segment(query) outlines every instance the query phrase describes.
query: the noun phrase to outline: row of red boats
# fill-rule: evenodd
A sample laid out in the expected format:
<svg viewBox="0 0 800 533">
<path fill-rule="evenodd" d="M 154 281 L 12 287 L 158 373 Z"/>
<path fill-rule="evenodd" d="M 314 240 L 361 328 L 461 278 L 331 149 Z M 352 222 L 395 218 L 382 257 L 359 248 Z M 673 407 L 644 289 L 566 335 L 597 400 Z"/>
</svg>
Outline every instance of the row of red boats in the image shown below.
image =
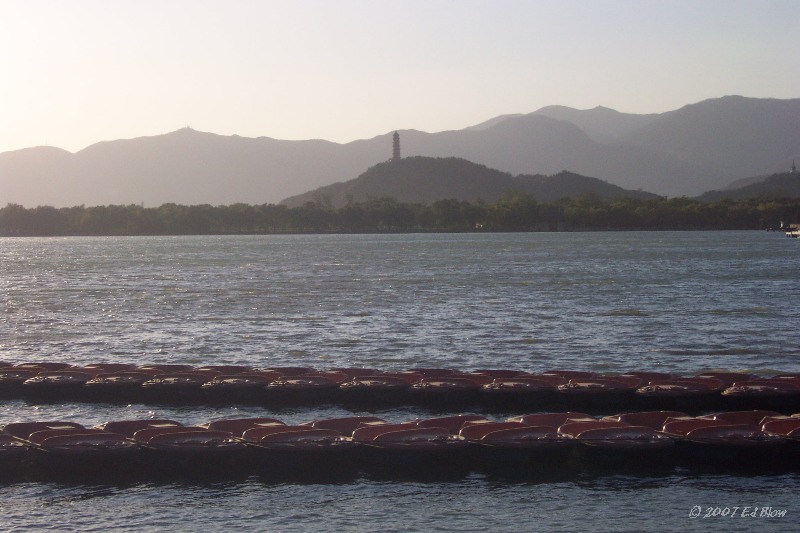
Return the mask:
<svg viewBox="0 0 800 533">
<path fill-rule="evenodd" d="M 688 462 L 711 462 L 728 467 L 778 467 L 796 469 L 800 463 L 800 413 L 789 416 L 770 411 L 750 410 L 691 417 L 682 412 L 664 411 L 636 412 L 596 418 L 580 412 L 535 413 L 499 421 L 476 415 L 459 415 L 395 423 L 369 416 L 328 419 L 294 425 L 272 418 L 225 419 L 189 427 L 173 420 L 157 419 L 114 421 L 91 428 L 69 421 L 22 422 L 6 424 L 0 432 L 0 457 L 3 472 L 39 464 L 50 470 L 77 469 L 85 475 L 111 470 L 117 473 L 165 472 L 183 468 L 189 471 L 281 469 L 309 469 L 318 472 L 341 470 L 356 472 L 378 468 L 394 468 L 404 472 L 428 468 L 467 469 L 490 469 L 508 466 L 545 469 L 577 462 L 585 467 L 608 461 L 641 467 Z"/>
<path fill-rule="evenodd" d="M 325 370 L 303 367 L 256 368 L 231 365 L 196 366 L 168 364 L 138 365 L 115 363 L 101 363 L 77 367 L 57 362 L 35 362 L 0 366 L 0 396 L 60 400 L 130 402 L 250 404 L 269 406 L 332 403 L 368 408 L 408 404 L 503 410 L 572 409 L 600 413 L 622 410 L 680 410 L 702 412 L 713 410 L 766 409 L 787 413 L 800 411 L 800 373 L 765 376 L 734 372 L 706 372 L 691 376 L 654 372 L 631 372 L 611 374 L 562 370 L 533 373 L 515 370 L 483 369 L 464 371 L 442 368 L 417 368 L 388 372 L 367 368 L 334 368 Z"/>
</svg>

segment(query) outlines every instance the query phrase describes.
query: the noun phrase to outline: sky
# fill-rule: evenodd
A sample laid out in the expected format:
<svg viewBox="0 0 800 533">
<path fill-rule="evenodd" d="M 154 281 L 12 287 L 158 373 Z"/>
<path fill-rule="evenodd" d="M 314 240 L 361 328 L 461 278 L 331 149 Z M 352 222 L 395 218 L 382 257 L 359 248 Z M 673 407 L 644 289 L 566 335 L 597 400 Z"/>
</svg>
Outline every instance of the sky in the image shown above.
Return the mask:
<svg viewBox="0 0 800 533">
<path fill-rule="evenodd" d="M 406 128 L 432 132 L 464 128 L 503 114 L 532 112 L 550 104 L 586 109 L 600 105 L 629 113 L 660 113 L 707 99 L 733 94 L 753 97 L 800 98 L 800 0 L 93 0 L 0 0 L 0 152 L 42 145 L 56 146 L 74 152 L 100 141 L 163 134 L 185 127 L 219 134 L 284 139 L 324 139 L 343 143 Z"/>
</svg>

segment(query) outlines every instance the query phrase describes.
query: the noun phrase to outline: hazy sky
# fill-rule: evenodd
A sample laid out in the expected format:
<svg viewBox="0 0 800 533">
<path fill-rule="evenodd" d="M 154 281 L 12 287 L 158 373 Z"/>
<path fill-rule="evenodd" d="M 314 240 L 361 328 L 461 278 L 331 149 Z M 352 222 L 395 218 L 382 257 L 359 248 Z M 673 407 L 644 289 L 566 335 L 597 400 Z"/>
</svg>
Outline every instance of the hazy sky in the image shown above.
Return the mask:
<svg viewBox="0 0 800 533">
<path fill-rule="evenodd" d="M 800 0 L 787 0 L 283 0 L 0 0 L 0 151 L 51 144 L 74 152 L 98 141 L 161 134 L 186 126 L 219 134 L 288 139 L 322 138 L 343 143 L 409 127 L 431 132 L 467 127 L 501 114 L 532 112 L 546 105 L 559 104 L 584 109 L 600 105 L 631 113 L 663 112 L 709 98 L 733 94 L 756 97 L 800 98 Z"/>
</svg>

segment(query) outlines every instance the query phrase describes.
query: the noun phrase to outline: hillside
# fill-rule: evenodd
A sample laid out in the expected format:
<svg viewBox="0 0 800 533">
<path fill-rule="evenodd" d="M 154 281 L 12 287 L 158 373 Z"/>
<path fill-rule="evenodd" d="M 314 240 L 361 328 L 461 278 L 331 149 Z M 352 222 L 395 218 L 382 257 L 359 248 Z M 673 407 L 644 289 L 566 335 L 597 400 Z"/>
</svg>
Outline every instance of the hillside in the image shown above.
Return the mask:
<svg viewBox="0 0 800 533">
<path fill-rule="evenodd" d="M 458 158 L 436 158 L 416 156 L 394 161 L 385 162 L 374 166 L 353 180 L 322 187 L 313 191 L 285 199 L 282 203 L 290 207 L 295 207 L 309 202 L 320 203 L 337 208 L 352 202 L 362 202 L 372 198 L 390 197 L 402 203 L 430 204 L 438 200 L 447 199 L 475 202 L 480 200 L 491 203 L 516 192 L 530 195 L 541 201 L 547 201 L 590 193 L 600 198 L 629 197 L 656 197 L 648 193 L 628 191 L 597 179 L 564 172 L 549 177 L 524 175 L 518 177 Z"/>
<path fill-rule="evenodd" d="M 545 116 L 558 120 L 569 122 L 577 126 L 594 140 L 599 142 L 608 143 L 617 142 L 624 137 L 656 120 L 659 115 L 655 114 L 640 115 L 624 113 L 600 106 L 587 110 L 578 110 L 563 106 L 546 106 L 533 114 Z"/>
<path fill-rule="evenodd" d="M 800 159 L 800 99 L 783 100 L 727 97 L 691 104 L 675 111 L 648 115 L 627 114 L 600 107 L 583 111 L 554 105 L 529 114 L 511 114 L 493 118 L 466 129 L 433 133 L 410 130 L 400 130 L 402 153 L 407 156 L 448 157 L 462 158 L 511 175 L 553 175 L 565 169 L 576 174 L 595 177 L 629 190 L 641 189 L 668 196 L 695 196 L 750 176 L 767 175 L 788 167 L 793 159 Z M 391 155 L 391 133 L 343 144 L 319 140 L 291 141 L 216 135 L 185 128 L 165 135 L 101 142 L 73 154 L 56 148 L 40 147 L 0 153 L 0 204 L 71 206 L 143 203 L 149 206 L 171 202 L 185 204 L 276 203 L 282 199 L 355 177 L 366 169 L 386 160 Z"/>
<path fill-rule="evenodd" d="M 698 199 L 702 201 L 714 201 L 724 199 L 771 198 L 800 198 L 800 174 L 796 173 L 782 173 L 780 174 L 775 174 L 755 183 L 750 183 L 739 188 L 709 191 L 699 196 Z"/>
<path fill-rule="evenodd" d="M 771 173 L 788 167 L 800 152 L 800 99 L 784 100 L 747 98 L 739 96 L 728 96 L 685 106 L 680 109 L 662 114 L 659 118 L 625 136 L 623 140 L 631 145 L 659 151 L 663 155 L 713 170 L 732 179 Z"/>
</svg>

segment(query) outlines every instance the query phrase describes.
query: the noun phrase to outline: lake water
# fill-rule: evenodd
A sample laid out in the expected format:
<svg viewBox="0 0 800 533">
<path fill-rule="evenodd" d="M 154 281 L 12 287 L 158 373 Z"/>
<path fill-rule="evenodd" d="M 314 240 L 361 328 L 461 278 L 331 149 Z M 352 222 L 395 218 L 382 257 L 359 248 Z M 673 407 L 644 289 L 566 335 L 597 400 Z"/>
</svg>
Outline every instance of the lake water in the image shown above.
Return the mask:
<svg viewBox="0 0 800 533">
<path fill-rule="evenodd" d="M 766 375 L 800 371 L 800 243 L 773 232 L 644 232 L 636 233 L 491 234 L 0 239 L 0 362 L 55 360 L 79 364 L 101 362 L 279 365 L 366 366 L 393 370 L 425 365 L 457 368 L 572 369 L 601 371 L 652 370 L 690 374 L 710 369 L 743 370 Z M 263 477 L 217 481 L 89 482 L 0 482 L 0 528 L 6 530 L 172 530 L 221 529 L 300 531 L 341 529 L 349 531 L 693 530 L 792 530 L 800 515 L 800 474 L 796 472 L 699 472 L 676 468 L 663 472 L 572 472 L 507 477 L 472 473 L 445 479 L 383 479 L 371 477 L 310 482 Z M 0 403 L 0 424 L 23 420 L 68 419 L 91 425 L 113 419 L 160 416 L 195 424 L 217 418 L 272 414 L 290 423 L 351 413 L 339 407 L 293 408 L 271 413 L 255 407 L 157 407 L 142 405 L 39 404 L 17 400 Z M 788 512 L 785 517 L 688 517 L 694 507 L 770 507 Z M 376 414 L 398 422 L 421 414 L 410 407 L 382 411 Z"/>
</svg>

